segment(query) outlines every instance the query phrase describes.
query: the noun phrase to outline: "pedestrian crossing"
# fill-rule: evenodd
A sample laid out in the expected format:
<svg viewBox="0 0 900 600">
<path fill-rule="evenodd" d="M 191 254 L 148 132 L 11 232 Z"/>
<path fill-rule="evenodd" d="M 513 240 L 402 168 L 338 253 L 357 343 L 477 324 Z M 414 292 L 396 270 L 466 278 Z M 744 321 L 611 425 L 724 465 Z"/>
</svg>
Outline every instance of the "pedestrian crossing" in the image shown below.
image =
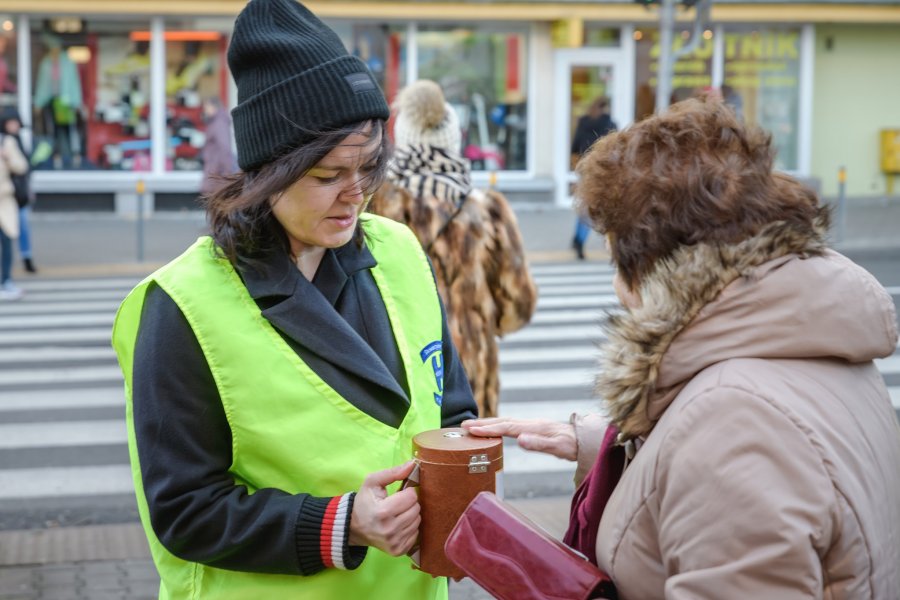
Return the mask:
<svg viewBox="0 0 900 600">
<path fill-rule="evenodd" d="M 127 449 L 122 378 L 109 342 L 115 310 L 123 297 L 140 280 L 136 277 L 31 280 L 21 283 L 27 295 L 21 302 L 0 304 L 0 530 L 19 522 L 10 515 L 39 508 L 48 514 L 77 506 L 135 505 Z M 533 272 L 540 291 L 537 312 L 529 326 L 503 339 L 500 349 L 501 415 L 522 418 L 542 418 L 564 421 L 574 412 L 593 412 L 599 405 L 592 395 L 592 382 L 601 339 L 599 324 L 605 310 L 617 306 L 610 267 L 601 263 L 533 264 Z M 508 477 L 553 474 L 566 477 L 574 471 L 574 464 L 549 456 L 524 452 L 512 443 L 505 446 L 505 467 Z M 888 383 L 894 407 L 900 411 L 900 353 L 877 362 Z"/>
</svg>

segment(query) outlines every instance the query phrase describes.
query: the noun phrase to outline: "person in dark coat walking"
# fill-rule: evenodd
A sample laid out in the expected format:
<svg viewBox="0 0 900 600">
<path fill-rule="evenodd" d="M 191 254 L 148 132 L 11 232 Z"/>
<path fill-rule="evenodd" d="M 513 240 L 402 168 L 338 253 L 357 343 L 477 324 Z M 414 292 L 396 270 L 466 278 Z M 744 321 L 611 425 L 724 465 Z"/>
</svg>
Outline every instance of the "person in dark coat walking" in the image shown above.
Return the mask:
<svg viewBox="0 0 900 600">
<path fill-rule="evenodd" d="M 597 140 L 609 133 L 616 131 L 617 127 L 609 113 L 609 101 L 605 96 L 600 96 L 593 101 L 587 114 L 582 116 L 578 121 L 572 140 L 570 158 L 570 164 L 573 169 L 579 159 L 586 153 Z M 580 261 L 585 259 L 584 246 L 591 230 L 590 222 L 579 214 L 576 220 L 575 234 L 572 243 L 572 247 Z"/>
</svg>

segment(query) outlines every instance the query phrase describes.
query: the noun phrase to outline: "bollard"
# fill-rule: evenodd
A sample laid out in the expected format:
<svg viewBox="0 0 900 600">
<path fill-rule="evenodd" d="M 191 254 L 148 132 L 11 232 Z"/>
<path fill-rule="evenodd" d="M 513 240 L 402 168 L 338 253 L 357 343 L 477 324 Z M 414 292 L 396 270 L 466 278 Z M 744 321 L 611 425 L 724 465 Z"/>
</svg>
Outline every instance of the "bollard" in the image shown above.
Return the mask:
<svg viewBox="0 0 900 600">
<path fill-rule="evenodd" d="M 843 242 L 845 237 L 846 227 L 846 167 L 840 166 L 838 173 L 838 241 Z"/>
<path fill-rule="evenodd" d="M 137 202 L 137 233 L 136 237 L 137 241 L 137 262 L 144 262 L 144 196 L 146 187 L 143 179 L 139 179 L 136 184 Z"/>
<path fill-rule="evenodd" d="M 497 181 L 497 172 L 495 171 L 491 171 L 489 175 L 488 187 L 489 191 L 495 189 Z"/>
</svg>

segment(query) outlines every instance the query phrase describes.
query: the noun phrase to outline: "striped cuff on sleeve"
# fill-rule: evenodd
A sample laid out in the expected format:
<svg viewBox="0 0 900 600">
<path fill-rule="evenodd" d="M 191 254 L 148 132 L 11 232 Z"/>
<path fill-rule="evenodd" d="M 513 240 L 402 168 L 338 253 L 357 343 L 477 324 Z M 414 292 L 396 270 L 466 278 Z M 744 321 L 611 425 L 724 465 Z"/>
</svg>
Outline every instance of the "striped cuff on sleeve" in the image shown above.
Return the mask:
<svg viewBox="0 0 900 600">
<path fill-rule="evenodd" d="M 307 497 L 301 507 L 297 525 L 297 548 L 302 574 L 310 575 L 327 568 L 354 569 L 360 565 L 366 554 L 366 548 L 352 548 L 348 545 L 350 520 L 355 493 L 349 493 L 330 498 Z"/>
</svg>

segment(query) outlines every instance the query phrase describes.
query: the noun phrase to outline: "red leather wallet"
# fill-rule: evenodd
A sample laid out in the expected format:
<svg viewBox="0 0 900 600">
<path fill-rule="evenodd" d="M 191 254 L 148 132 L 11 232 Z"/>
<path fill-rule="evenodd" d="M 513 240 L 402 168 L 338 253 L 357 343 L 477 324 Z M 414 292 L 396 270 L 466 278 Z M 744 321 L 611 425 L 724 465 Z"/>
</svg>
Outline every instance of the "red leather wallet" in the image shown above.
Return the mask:
<svg viewBox="0 0 900 600">
<path fill-rule="evenodd" d="M 496 598 L 503 600 L 585 600 L 595 598 L 616 599 L 615 587 L 609 577 L 579 554 L 533 523 L 518 511 L 489 492 L 480 492 L 468 506 L 449 535 L 445 545 L 446 556 L 471 578 Z"/>
</svg>

